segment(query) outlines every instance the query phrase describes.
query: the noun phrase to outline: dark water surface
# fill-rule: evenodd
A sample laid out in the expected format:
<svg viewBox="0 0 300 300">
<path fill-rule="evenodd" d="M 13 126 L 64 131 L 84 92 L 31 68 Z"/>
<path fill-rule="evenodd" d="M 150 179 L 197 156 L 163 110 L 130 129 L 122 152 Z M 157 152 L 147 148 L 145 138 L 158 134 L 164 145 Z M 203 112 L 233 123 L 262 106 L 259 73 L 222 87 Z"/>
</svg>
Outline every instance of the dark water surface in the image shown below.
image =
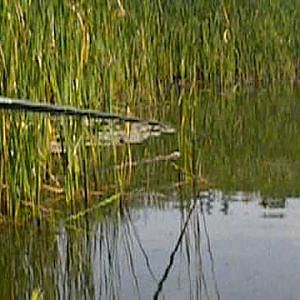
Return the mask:
<svg viewBox="0 0 300 300">
<path fill-rule="evenodd" d="M 35 289 L 40 289 L 45 299 L 254 299 L 299 299 L 300 289 L 300 194 L 299 182 L 300 160 L 300 110 L 298 94 L 263 92 L 259 94 L 242 95 L 232 100 L 222 99 L 203 101 L 179 127 L 178 136 L 155 139 L 144 145 L 133 146 L 131 152 L 134 162 L 151 156 L 167 154 L 178 149 L 182 156 L 181 161 L 171 162 L 166 161 L 137 165 L 130 176 L 124 176 L 124 194 L 121 199 L 103 208 L 94 208 L 72 220 L 65 216 L 55 218 L 55 222 L 48 221 L 18 226 L 1 226 L 0 231 L 0 299 L 30 299 Z M 177 108 L 164 116 L 174 124 L 178 118 Z M 202 179 L 183 184 L 192 172 L 200 174 Z M 107 170 L 101 176 L 111 183 L 115 180 L 110 174 L 110 168 L 103 168 Z M 182 107 L 183 113 L 189 114 L 188 108 Z M 109 159 L 102 164 L 109 167 Z"/>
</svg>

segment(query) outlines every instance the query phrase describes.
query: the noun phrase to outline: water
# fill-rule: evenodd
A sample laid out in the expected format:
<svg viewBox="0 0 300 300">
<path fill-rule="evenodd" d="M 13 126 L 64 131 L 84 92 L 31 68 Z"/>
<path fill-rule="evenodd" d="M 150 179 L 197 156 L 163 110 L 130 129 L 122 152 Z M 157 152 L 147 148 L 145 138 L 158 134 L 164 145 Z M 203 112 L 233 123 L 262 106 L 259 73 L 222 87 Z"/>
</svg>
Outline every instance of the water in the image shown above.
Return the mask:
<svg viewBox="0 0 300 300">
<path fill-rule="evenodd" d="M 95 197 L 88 212 L 71 219 L 65 217 L 72 213 L 67 211 L 56 217 L 55 222 L 50 218 L 39 223 L 35 221 L 24 225 L 3 225 L 0 229 L 0 299 L 30 299 L 36 288 L 43 292 L 44 299 L 255 299 L 298 299 L 300 274 L 300 205 L 299 172 L 300 150 L 299 135 L 300 131 L 298 95 L 293 93 L 288 94 L 263 92 L 235 98 L 231 101 L 217 99 L 202 103 L 180 128 L 178 135 L 154 138 L 145 144 L 132 146 L 131 153 L 134 162 L 144 161 L 143 165 L 136 163 L 128 176 L 124 172 L 123 183 L 124 193 L 120 200 L 105 207 L 96 208 L 100 198 Z M 99 177 L 108 181 L 107 186 L 115 181 L 110 159 L 103 161 L 104 169 L 99 171 Z M 182 158 L 177 161 L 157 161 L 149 159 L 168 154 L 179 150 Z M 178 115 L 177 109 L 169 114 L 174 125 Z M 192 172 L 201 175 L 201 179 L 189 180 Z M 109 156 L 109 149 L 103 149 L 103 157 Z M 110 194 L 115 194 L 115 188 L 111 188 Z"/>
<path fill-rule="evenodd" d="M 263 207 L 260 193 L 240 192 L 232 196 L 225 195 L 220 191 L 212 191 L 209 199 L 203 194 L 196 195 L 185 207 L 177 207 L 180 202 L 178 189 L 163 195 L 137 194 L 126 200 L 137 204 L 124 207 L 122 214 L 107 210 L 106 215 L 93 213 L 76 224 L 61 223 L 55 230 L 43 227 L 39 230 L 27 228 L 14 233 L 6 229 L 1 232 L 1 268 L 3 276 L 1 280 L 1 298 L 30 298 L 33 287 L 40 287 L 44 292 L 45 299 L 51 298 L 70 299 L 78 298 L 101 299 L 150 299 L 159 294 L 159 299 L 298 299 L 299 292 L 300 266 L 299 260 L 300 246 L 300 198 L 285 198 L 280 207 Z M 163 196 L 164 203 L 159 205 Z"/>
</svg>

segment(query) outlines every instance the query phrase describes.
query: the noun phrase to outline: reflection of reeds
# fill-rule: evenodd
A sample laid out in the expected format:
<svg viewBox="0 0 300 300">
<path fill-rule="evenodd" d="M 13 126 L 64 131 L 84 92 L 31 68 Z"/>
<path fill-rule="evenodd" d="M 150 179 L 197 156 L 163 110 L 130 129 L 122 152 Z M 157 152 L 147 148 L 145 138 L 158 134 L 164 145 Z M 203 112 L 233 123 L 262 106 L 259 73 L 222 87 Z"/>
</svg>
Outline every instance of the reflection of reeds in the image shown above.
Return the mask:
<svg viewBox="0 0 300 300">
<path fill-rule="evenodd" d="M 154 294 L 153 299 L 158 299 L 159 296 L 163 288 L 164 283 L 167 279 L 170 271 L 174 263 L 174 258 L 180 246 L 185 233 L 185 232 L 190 220 L 190 218 L 196 206 L 196 201 L 194 201 L 189 210 L 187 214 L 187 217 L 183 225 L 180 233 L 176 242 L 175 246 L 170 255 L 169 261 L 166 266 L 165 270 L 161 278 L 158 283 L 157 288 Z M 187 254 L 189 251 L 187 247 L 187 249 Z"/>
<path fill-rule="evenodd" d="M 300 129 L 298 119 L 298 92 L 261 91 L 253 93 L 247 92 L 235 95 L 227 102 L 218 97 L 205 99 L 201 98 L 202 108 L 197 108 L 195 122 L 195 131 L 196 141 L 190 132 L 189 125 L 183 124 L 186 142 L 182 142 L 182 147 L 196 148 L 196 160 L 190 157 L 184 149 L 180 149 L 187 162 L 195 162 L 196 170 L 201 170 L 200 174 L 211 182 L 217 183 L 220 188 L 227 190 L 233 190 L 237 188 L 244 190 L 259 190 L 264 194 L 273 194 L 275 190 L 280 196 L 284 196 L 286 191 L 299 193 L 299 186 L 296 179 L 299 167 L 295 162 L 299 160 L 299 148 L 298 137 Z M 185 168 L 192 171 L 192 167 Z"/>
<path fill-rule="evenodd" d="M 218 286 L 214 263 L 214 259 L 212 245 L 210 239 L 208 227 L 202 201 L 201 199 L 196 198 L 194 201 L 193 210 L 187 211 L 182 210 L 182 216 L 184 223 L 181 227 L 185 230 L 180 253 L 182 262 L 180 263 L 186 266 L 186 271 L 190 283 L 189 292 L 191 298 L 200 299 L 204 297 L 206 299 L 210 299 L 212 295 L 215 295 L 216 299 L 220 299 L 220 292 Z M 210 264 L 210 270 L 207 269 Z M 187 221 L 189 217 L 189 223 Z"/>
<path fill-rule="evenodd" d="M 183 284 L 190 283 L 185 288 L 186 295 L 210 295 L 211 282 L 207 282 L 208 276 L 207 262 L 202 261 L 207 259 L 206 247 L 199 203 L 197 199 L 187 202 L 191 205 L 181 208 L 181 213 L 175 212 L 176 216 L 182 215 L 182 223 L 179 225 L 179 218 L 174 218 L 174 225 L 179 228 L 173 230 L 177 236 L 166 250 L 171 254 L 165 256 L 164 263 L 158 273 L 157 266 L 152 253 L 153 249 L 144 239 L 152 238 L 144 235 L 137 223 L 139 216 L 144 214 L 138 205 L 146 205 L 151 208 L 154 215 L 157 210 L 170 210 L 178 202 L 179 190 L 166 194 L 163 199 L 161 195 L 133 194 L 128 196 L 131 204 L 137 202 L 137 206 L 126 204 L 129 199 L 124 198 L 119 205 L 112 205 L 104 209 L 95 207 L 81 215 L 77 215 L 52 226 L 41 226 L 39 230 L 29 225 L 20 235 L 18 230 L 14 230 L 7 235 L 4 230 L 1 245 L 3 254 L 0 264 L 1 268 L 7 276 L 0 281 L 1 290 L 0 297 L 18 291 L 18 297 L 28 298 L 36 291 L 41 291 L 45 297 L 64 299 L 76 297 L 114 299 L 121 297 L 124 290 L 134 297 L 143 297 L 145 284 L 149 293 L 159 286 L 163 291 L 164 284 L 168 284 L 168 278 L 176 276 L 177 269 L 180 273 L 178 280 Z M 14 274 L 16 281 L 9 280 Z M 8 249 L 13 249 L 13 257 Z"/>
</svg>

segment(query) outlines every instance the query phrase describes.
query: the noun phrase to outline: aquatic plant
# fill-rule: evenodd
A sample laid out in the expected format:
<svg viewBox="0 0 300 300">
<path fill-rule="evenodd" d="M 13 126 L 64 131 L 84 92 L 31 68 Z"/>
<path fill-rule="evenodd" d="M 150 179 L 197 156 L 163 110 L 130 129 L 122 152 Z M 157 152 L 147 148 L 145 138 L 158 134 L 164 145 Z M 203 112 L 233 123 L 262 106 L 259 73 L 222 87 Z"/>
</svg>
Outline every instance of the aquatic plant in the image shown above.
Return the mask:
<svg viewBox="0 0 300 300">
<path fill-rule="evenodd" d="M 199 155 L 195 151 L 195 145 L 190 138 L 195 137 L 195 109 L 208 109 L 199 96 L 201 90 L 228 96 L 244 86 L 273 86 L 283 81 L 292 86 L 299 78 L 300 63 L 299 59 L 300 39 L 298 32 L 300 25 L 300 6 L 299 2 L 278 0 L 253 3 L 246 1 L 166 1 L 132 1 L 125 3 L 118 1 L 79 2 L 63 1 L 29 1 L 17 2 L 4 0 L 0 4 L 0 95 L 23 98 L 55 104 L 65 104 L 83 108 L 93 108 L 102 111 L 137 115 L 149 119 L 153 118 L 181 124 L 179 147 L 181 151 L 187 151 L 181 167 L 191 174 L 200 173 L 193 167 L 199 165 Z M 19 216 L 20 207 L 29 207 L 29 214 L 40 214 L 41 191 L 45 185 L 62 190 L 68 204 L 72 203 L 79 191 L 88 190 L 91 186 L 101 189 L 100 176 L 97 171 L 110 161 L 111 155 L 105 158 L 96 144 L 86 149 L 82 136 L 90 134 L 82 120 L 72 119 L 43 118 L 17 113 L 1 112 L 0 125 L 0 204 L 2 213 L 9 216 Z M 51 141 L 58 136 L 67 151 L 54 159 L 51 150 Z M 122 148 L 113 150 L 115 164 L 130 160 L 131 150 Z M 178 104 L 182 109 L 181 118 L 169 120 L 170 113 Z M 118 170 L 118 186 L 124 186 L 123 182 L 128 176 Z"/>
</svg>

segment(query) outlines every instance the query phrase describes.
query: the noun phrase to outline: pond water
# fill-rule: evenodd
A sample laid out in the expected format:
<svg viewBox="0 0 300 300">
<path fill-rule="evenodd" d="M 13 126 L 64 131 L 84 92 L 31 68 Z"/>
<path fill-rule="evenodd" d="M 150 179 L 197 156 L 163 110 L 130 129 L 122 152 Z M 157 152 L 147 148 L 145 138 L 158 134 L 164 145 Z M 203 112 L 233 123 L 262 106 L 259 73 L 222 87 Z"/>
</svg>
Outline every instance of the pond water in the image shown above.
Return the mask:
<svg viewBox="0 0 300 300">
<path fill-rule="evenodd" d="M 262 204 L 263 200 L 260 193 L 239 192 L 229 195 L 213 189 L 208 196 L 201 192 L 181 207 L 180 191 L 175 189 L 166 194 L 150 194 L 142 193 L 130 196 L 127 200 L 136 205 L 125 206 L 121 213 L 108 209 L 105 215 L 94 213 L 75 224 L 61 223 L 55 230 L 47 228 L 18 230 L 18 233 L 7 230 L 1 232 L 1 268 L 3 276 L 1 280 L 1 299 L 29 298 L 33 288 L 40 287 L 44 292 L 45 299 L 57 298 L 64 299 L 188 299 L 298 299 L 299 292 L 300 268 L 299 258 L 300 248 L 300 199 L 294 198 L 280 199 L 277 207 Z"/>
<path fill-rule="evenodd" d="M 45 299 L 232 299 L 298 299 L 300 291 L 300 191 L 299 187 L 300 133 L 298 93 L 276 93 L 263 92 L 255 95 L 242 96 L 224 104 L 223 100 L 204 104 L 193 112 L 193 131 L 189 123 L 181 126 L 178 135 L 151 139 L 146 145 L 135 145 L 132 149 L 133 160 L 143 159 L 146 154 L 165 155 L 173 151 L 181 151 L 180 161 L 155 161 L 140 165 L 136 164 L 129 181 L 125 181 L 124 191 L 118 201 L 104 207 L 97 207 L 97 198 L 90 209 L 74 218 L 63 215 L 54 221 L 33 222 L 20 226 L 1 226 L 0 231 L 0 299 L 30 299 L 34 291 L 41 291 Z M 189 170 L 202 176 L 187 181 Z M 105 168 L 103 177 L 107 176 L 111 169 Z M 171 113 L 171 120 L 176 121 L 175 111 Z"/>
</svg>

